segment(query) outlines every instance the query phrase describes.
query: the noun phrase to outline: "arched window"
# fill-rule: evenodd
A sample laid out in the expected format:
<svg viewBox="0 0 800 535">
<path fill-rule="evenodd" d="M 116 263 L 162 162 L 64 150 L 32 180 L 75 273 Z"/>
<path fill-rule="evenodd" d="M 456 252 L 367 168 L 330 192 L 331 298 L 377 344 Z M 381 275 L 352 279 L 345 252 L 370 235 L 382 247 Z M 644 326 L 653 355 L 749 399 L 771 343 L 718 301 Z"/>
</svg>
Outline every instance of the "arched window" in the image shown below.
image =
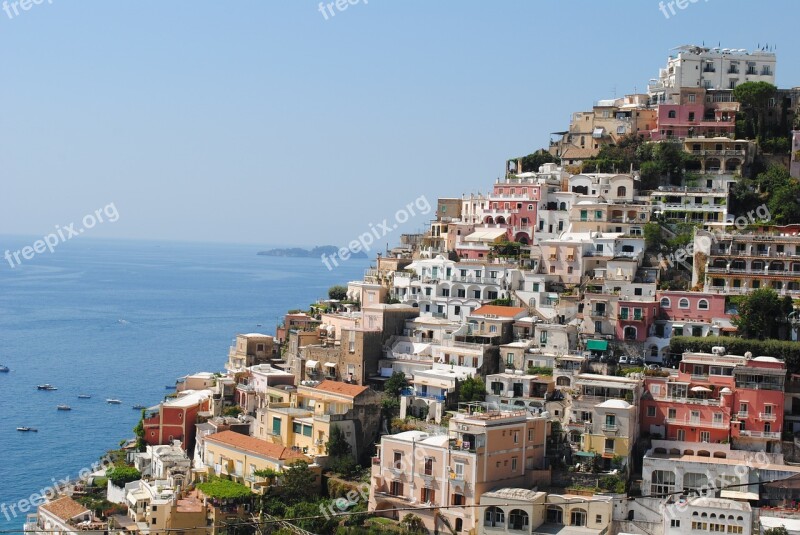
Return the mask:
<svg viewBox="0 0 800 535">
<path fill-rule="evenodd" d="M 556 524 L 563 525 L 563 511 L 561 507 L 554 505 L 550 505 L 547 507 L 546 518 L 546 522 L 552 524 Z"/>
<path fill-rule="evenodd" d="M 669 298 L 665 297 L 663 297 L 660 302 L 662 308 L 670 308 L 671 306 L 671 301 Z"/>
<path fill-rule="evenodd" d="M 617 197 L 625 197 L 627 191 L 625 186 L 619 186 L 617 189 Z"/>
<path fill-rule="evenodd" d="M 700 299 L 698 302 L 698 309 L 701 310 L 708 310 L 709 306 L 709 304 L 708 300 L 704 299 Z"/>
<path fill-rule="evenodd" d="M 624 329 L 624 339 L 627 340 L 636 340 L 637 338 L 637 328 L 632 326 L 626 326 Z"/>
<path fill-rule="evenodd" d="M 504 527 L 505 522 L 504 517 L 504 511 L 498 507 L 492 506 L 486 509 L 484 516 L 484 526 L 491 527 Z"/>
<path fill-rule="evenodd" d="M 566 203 L 564 202 L 560 202 L 559 206 L 559 210 L 561 211 L 565 211 L 566 209 Z"/>
<path fill-rule="evenodd" d="M 673 119 L 677 118 L 676 117 L 676 111 L 674 110 L 670 110 L 668 113 L 668 118 Z"/>
<path fill-rule="evenodd" d="M 688 309 L 689 307 L 689 300 L 686 298 L 681 298 L 679 302 L 679 308 L 684 309 Z"/>
<path fill-rule="evenodd" d="M 529 515 L 525 511 L 518 509 L 513 509 L 509 514 L 509 524 L 508 529 L 510 530 L 527 531 L 529 523 Z"/>
<path fill-rule="evenodd" d="M 570 518 L 570 526 L 586 526 L 587 522 L 587 513 L 585 509 L 576 508 L 571 511 Z"/>
</svg>

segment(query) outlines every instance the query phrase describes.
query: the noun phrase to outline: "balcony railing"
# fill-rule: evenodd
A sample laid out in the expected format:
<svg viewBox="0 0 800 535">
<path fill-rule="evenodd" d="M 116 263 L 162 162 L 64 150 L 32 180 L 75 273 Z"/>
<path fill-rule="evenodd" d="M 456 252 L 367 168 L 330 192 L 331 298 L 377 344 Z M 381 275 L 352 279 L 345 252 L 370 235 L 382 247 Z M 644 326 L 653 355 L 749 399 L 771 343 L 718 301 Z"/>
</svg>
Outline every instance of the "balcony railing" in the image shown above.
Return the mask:
<svg viewBox="0 0 800 535">
<path fill-rule="evenodd" d="M 763 413 L 759 413 L 759 419 L 767 421 L 775 421 L 777 418 L 775 413 L 765 413 L 761 412 Z"/>
<path fill-rule="evenodd" d="M 704 421 L 699 419 L 689 418 L 677 419 L 679 418 L 667 418 L 666 423 L 673 425 L 681 425 L 701 427 L 707 427 L 719 429 L 724 429 L 729 426 L 724 422 Z"/>
<path fill-rule="evenodd" d="M 781 439 L 781 435 L 779 432 L 759 431 L 745 430 L 741 430 L 739 435 L 754 438 L 777 439 Z"/>
<path fill-rule="evenodd" d="M 619 430 L 619 427 L 615 424 L 611 425 L 607 424 L 603 424 L 605 425 L 602 425 L 602 430 L 605 432 L 615 432 Z"/>
</svg>

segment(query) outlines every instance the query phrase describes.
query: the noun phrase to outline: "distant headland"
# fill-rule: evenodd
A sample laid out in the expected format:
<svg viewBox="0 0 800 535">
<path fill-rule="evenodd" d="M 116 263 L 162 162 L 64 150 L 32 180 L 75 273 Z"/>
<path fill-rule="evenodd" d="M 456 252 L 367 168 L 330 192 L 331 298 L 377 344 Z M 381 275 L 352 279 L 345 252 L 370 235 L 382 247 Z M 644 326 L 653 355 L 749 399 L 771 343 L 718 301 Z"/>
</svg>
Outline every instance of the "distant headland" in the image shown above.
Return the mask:
<svg viewBox="0 0 800 535">
<path fill-rule="evenodd" d="M 319 258 L 325 255 L 332 255 L 338 252 L 340 248 L 332 245 L 325 245 L 323 246 L 317 246 L 310 249 L 298 248 L 278 248 L 258 252 L 257 255 L 282 257 L 305 258 Z M 350 258 L 369 258 L 362 250 L 358 252 L 351 252 Z"/>
</svg>

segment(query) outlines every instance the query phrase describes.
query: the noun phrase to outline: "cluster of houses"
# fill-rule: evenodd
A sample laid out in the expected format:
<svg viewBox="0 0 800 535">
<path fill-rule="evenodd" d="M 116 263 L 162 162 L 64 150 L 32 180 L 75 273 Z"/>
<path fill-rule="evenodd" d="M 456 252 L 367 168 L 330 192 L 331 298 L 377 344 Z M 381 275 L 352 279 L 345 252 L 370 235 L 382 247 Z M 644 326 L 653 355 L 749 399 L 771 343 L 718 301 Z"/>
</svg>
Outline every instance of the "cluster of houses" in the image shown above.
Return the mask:
<svg viewBox="0 0 800 535">
<path fill-rule="evenodd" d="M 756 154 L 756 144 L 732 138 L 739 104 L 732 100 L 732 88 L 743 81 L 774 81 L 774 53 L 681 47 L 645 94 L 598 102 L 591 112 L 575 113 L 570 128 L 549 149 L 563 162 L 522 173 L 519 161 L 485 194 L 439 199 L 435 217 L 425 235 L 405 235 L 400 246 L 379 255 L 361 280 L 348 282 L 346 300 L 320 300 L 310 311 L 287 313 L 275 334 L 238 334 L 222 374 L 200 373 L 181 378 L 175 396 L 145 411 L 141 435 L 146 451 L 129 453 L 143 477 L 120 488 L 109 485 L 109 500 L 126 505 L 128 513 L 103 522 L 68 496 L 43 505 L 24 527 L 29 533 L 117 528 L 146 533 L 170 530 L 193 534 L 250 513 L 246 507 L 204 497 L 193 485 L 214 476 L 231 479 L 261 493 L 275 481 L 264 473 L 279 473 L 296 461 L 305 461 L 319 478 L 330 461 L 326 447 L 334 430 L 341 431 L 355 459 L 371 466 L 368 508 L 374 514 L 400 520 L 411 507 L 430 531 L 465 533 L 678 534 L 708 531 L 748 535 L 779 526 L 800 534 L 800 465 L 784 463 L 784 455 L 798 458 L 789 434 L 800 430 L 800 382 L 773 356 L 729 354 L 722 345 L 707 353 L 669 354 L 671 336 L 736 336 L 729 296 L 764 287 L 800 299 L 800 225 L 733 230 L 736 215 L 728 212 L 728 191 Z M 630 133 L 656 141 L 675 138 L 700 161 L 700 185 L 643 191 L 637 173 L 571 173 L 569 168 Z M 654 220 L 698 223 L 693 266 L 676 257 L 692 274 L 692 290 L 663 290 L 664 262 L 646 258 L 644 226 Z M 409 385 L 399 393 L 399 416 L 418 425 L 393 435 L 381 411 L 382 389 L 399 372 Z M 481 377 L 486 389 L 481 401 L 461 400 L 466 379 Z M 781 92 L 795 110 L 800 90 Z M 799 321 L 790 326 L 797 341 Z"/>
</svg>

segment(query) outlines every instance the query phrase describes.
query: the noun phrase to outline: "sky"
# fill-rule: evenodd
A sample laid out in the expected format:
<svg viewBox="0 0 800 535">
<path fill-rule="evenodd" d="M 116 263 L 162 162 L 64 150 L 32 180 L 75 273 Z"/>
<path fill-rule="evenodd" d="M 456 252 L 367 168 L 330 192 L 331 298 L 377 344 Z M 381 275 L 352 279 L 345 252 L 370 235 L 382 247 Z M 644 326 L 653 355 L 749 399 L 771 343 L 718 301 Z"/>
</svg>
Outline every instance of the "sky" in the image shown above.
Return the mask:
<svg viewBox="0 0 800 535">
<path fill-rule="evenodd" d="M 576 1 L 508 0 L 352 0 L 343 10 L 308 0 L 171 1 L 41 0 L 26 11 L 8 1 L 0 12 L 0 42 L 3 52 L 0 94 L 0 235 L 43 236 L 111 205 L 119 218 L 86 228 L 85 237 L 294 245 L 345 244 L 382 223 L 408 219 L 380 238 L 395 244 L 400 233 L 424 230 L 437 198 L 487 191 L 503 170 L 505 160 L 547 146 L 550 132 L 567 129 L 571 112 L 591 109 L 593 101 L 645 90 L 675 45 L 692 44 L 753 49 L 767 43 L 777 47 L 777 86 L 800 86 L 800 49 L 795 37 L 800 4 L 795 0 L 689 0 L 672 14 L 653 0 Z"/>
</svg>

